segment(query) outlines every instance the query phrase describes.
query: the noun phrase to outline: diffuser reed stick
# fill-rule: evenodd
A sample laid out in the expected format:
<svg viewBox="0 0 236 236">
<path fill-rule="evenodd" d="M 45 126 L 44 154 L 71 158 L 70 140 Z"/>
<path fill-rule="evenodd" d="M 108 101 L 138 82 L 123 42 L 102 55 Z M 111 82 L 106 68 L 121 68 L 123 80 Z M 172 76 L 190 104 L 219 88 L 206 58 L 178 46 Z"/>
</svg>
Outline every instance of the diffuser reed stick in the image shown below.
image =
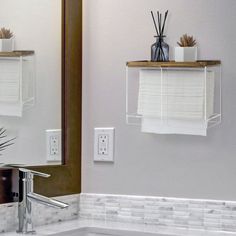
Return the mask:
<svg viewBox="0 0 236 236">
<path fill-rule="evenodd" d="M 157 21 L 154 15 L 153 11 L 151 11 L 151 14 L 155 29 L 157 34 L 156 39 L 156 47 L 154 55 L 155 60 L 160 61 L 166 61 L 167 59 L 162 47 L 162 41 L 165 36 L 164 33 L 165 28 L 166 20 L 168 16 L 168 9 L 165 13 L 163 23 L 162 20 L 162 15 L 158 10 L 157 13 Z M 160 47 L 157 46 L 160 45 Z"/>
<path fill-rule="evenodd" d="M 159 35 L 159 34 L 156 22 L 153 12 L 151 10 L 151 13 L 154 24 L 156 31 L 157 35 Z"/>
<path fill-rule="evenodd" d="M 164 20 L 162 24 L 162 15 L 158 10 L 157 13 L 157 21 L 155 18 L 153 11 L 151 11 L 151 13 L 155 29 L 158 37 L 164 36 L 164 32 L 165 28 L 166 20 L 168 16 L 168 11 L 169 13 L 168 9 L 165 13 Z M 157 26 L 158 24 L 158 28 Z"/>
</svg>

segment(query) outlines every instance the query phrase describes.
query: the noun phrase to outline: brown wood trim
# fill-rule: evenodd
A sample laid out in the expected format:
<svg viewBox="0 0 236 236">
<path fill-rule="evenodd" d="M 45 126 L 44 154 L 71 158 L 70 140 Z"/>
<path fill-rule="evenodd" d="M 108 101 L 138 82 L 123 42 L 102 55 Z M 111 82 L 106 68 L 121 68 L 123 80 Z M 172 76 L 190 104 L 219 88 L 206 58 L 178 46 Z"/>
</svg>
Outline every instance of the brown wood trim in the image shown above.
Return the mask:
<svg viewBox="0 0 236 236">
<path fill-rule="evenodd" d="M 143 61 L 131 61 L 126 64 L 129 67 L 146 67 L 148 68 L 153 67 L 151 68 L 158 67 L 177 67 L 196 68 L 200 68 L 208 66 L 213 66 L 222 64 L 220 60 L 198 60 L 200 61 L 192 62 L 177 62 L 173 61 L 161 62 Z"/>
<path fill-rule="evenodd" d="M 62 165 L 65 165 L 66 163 L 66 144 L 65 146 L 66 138 L 66 94 L 66 90 L 65 71 L 65 43 L 66 39 L 65 34 L 65 10 L 65 0 L 61 0 L 62 4 L 61 23 L 62 27 L 61 44 L 62 42 L 61 59 L 62 57 L 61 64 L 61 74 L 62 78 L 61 83 L 61 122 L 62 130 L 61 135 L 62 140 L 61 144 L 62 152 Z"/>
<path fill-rule="evenodd" d="M 63 62 L 62 71 L 64 75 L 62 79 L 63 90 L 62 105 L 62 111 L 63 145 L 63 150 L 65 165 L 59 166 L 46 166 L 34 167 L 33 169 L 51 174 L 50 179 L 35 178 L 35 190 L 39 193 L 49 196 L 55 196 L 80 193 L 81 189 L 81 129 L 82 107 L 82 0 L 62 0 L 64 8 L 63 14 L 64 16 L 64 22 L 62 26 L 64 33 L 62 54 L 64 59 Z"/>
<path fill-rule="evenodd" d="M 17 57 L 26 56 L 33 55 L 34 53 L 34 51 L 32 50 L 23 50 L 25 51 L 20 51 L 4 52 L 0 52 L 0 57 Z"/>
</svg>

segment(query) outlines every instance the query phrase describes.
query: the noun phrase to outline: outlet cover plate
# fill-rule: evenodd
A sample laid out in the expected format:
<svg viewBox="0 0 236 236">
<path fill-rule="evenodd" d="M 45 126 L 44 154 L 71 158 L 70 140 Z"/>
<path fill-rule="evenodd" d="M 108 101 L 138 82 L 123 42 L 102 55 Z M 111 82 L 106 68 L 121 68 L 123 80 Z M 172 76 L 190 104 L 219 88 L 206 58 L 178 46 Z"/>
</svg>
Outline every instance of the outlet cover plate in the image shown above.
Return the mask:
<svg viewBox="0 0 236 236">
<path fill-rule="evenodd" d="M 47 157 L 47 161 L 50 162 L 56 162 L 61 161 L 61 130 L 59 129 L 53 129 L 49 130 L 46 130 L 46 139 Z"/>
<path fill-rule="evenodd" d="M 114 162 L 114 140 L 115 128 L 95 128 L 94 131 L 94 161 L 97 162 Z"/>
</svg>

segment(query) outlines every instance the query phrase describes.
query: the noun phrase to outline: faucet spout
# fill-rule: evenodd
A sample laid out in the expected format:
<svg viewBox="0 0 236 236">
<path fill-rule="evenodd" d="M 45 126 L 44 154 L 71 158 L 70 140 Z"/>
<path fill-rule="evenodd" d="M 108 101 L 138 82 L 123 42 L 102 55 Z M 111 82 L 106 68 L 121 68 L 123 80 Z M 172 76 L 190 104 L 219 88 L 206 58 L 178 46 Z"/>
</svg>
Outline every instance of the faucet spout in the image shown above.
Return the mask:
<svg viewBox="0 0 236 236">
<path fill-rule="evenodd" d="M 26 169 L 20 167 L 19 172 L 19 196 L 18 211 L 19 227 L 17 231 L 19 233 L 27 234 L 28 233 L 34 233 L 32 218 L 32 203 L 33 201 L 52 207 L 63 209 L 68 207 L 69 205 L 65 203 L 43 196 L 34 192 L 33 188 L 34 182 L 33 184 L 33 179 L 34 175 L 47 178 L 51 175 L 43 173 Z"/>
<path fill-rule="evenodd" d="M 69 205 L 60 201 L 53 199 L 40 195 L 36 193 L 30 192 L 32 193 L 28 193 L 27 195 L 29 199 L 48 206 L 57 208 L 62 209 L 67 208 Z"/>
</svg>

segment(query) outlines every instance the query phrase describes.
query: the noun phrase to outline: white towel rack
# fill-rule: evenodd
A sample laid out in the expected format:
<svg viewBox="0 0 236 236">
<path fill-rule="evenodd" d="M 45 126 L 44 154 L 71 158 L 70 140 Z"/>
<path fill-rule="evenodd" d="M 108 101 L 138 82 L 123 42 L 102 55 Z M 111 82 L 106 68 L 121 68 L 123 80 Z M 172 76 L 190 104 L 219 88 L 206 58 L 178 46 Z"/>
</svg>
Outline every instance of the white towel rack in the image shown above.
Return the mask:
<svg viewBox="0 0 236 236">
<path fill-rule="evenodd" d="M 187 121 L 198 120 L 203 120 L 208 129 L 221 123 L 221 71 L 221 62 L 219 61 L 176 62 L 160 62 L 138 61 L 134 61 L 126 63 L 126 122 L 130 125 L 141 125 L 143 116 L 150 118 L 158 117 L 162 121 L 167 122 L 170 117 Z M 150 77 L 156 75 L 155 83 L 147 87 L 140 84 L 142 81 L 145 85 L 145 78 L 144 73 L 149 74 L 150 70 Z M 152 104 L 149 104 L 150 99 L 148 100 L 145 96 L 145 92 L 149 93 L 153 98 Z M 146 105 L 146 110 L 140 108 L 140 104 L 141 97 Z M 199 110 L 199 106 L 201 105 L 201 99 L 197 96 L 202 96 L 203 108 Z M 188 76 L 194 81 L 193 84 L 188 83 Z M 175 86 L 180 80 L 184 82 L 182 84 Z M 183 105 L 184 97 L 188 103 Z M 155 107 L 156 107 L 153 113 L 149 111 Z M 159 86 L 158 88 L 151 90 L 152 87 Z M 144 96 L 139 95 L 143 91 Z M 202 84 L 198 82 L 202 80 Z M 196 111 L 193 110 L 195 106 Z M 194 92 L 195 94 L 190 94 Z"/>
</svg>

